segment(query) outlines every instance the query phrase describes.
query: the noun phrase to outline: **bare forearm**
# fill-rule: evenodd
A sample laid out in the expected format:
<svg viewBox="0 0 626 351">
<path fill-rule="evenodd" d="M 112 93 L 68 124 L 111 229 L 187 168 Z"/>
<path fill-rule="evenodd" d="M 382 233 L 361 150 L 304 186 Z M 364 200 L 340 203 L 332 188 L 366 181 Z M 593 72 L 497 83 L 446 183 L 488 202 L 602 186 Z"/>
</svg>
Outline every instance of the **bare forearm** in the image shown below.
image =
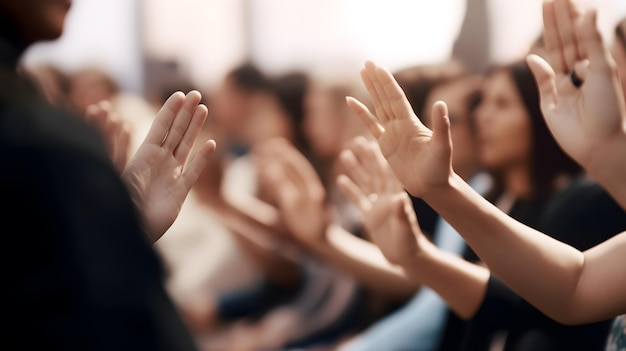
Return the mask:
<svg viewBox="0 0 626 351">
<path fill-rule="evenodd" d="M 490 274 L 488 268 L 469 262 L 458 256 L 441 250 L 429 243 L 424 243 L 419 254 L 405 263 L 403 263 L 403 267 L 410 278 L 415 282 L 419 282 L 437 292 L 440 296 L 457 315 L 464 319 L 472 319 L 482 303 Z"/>
<path fill-rule="evenodd" d="M 374 290 L 392 298 L 406 299 L 412 296 L 419 288 L 419 284 L 412 283 L 405 275 L 401 267 L 392 264 L 386 260 L 376 245 L 355 236 L 336 224 L 331 224 L 326 230 L 326 239 L 318 241 L 310 246 L 317 255 L 339 269 L 341 269 L 354 276 L 360 281 Z"/>
<path fill-rule="evenodd" d="M 618 138 L 613 142 L 605 146 L 606 151 L 593 154 L 596 155 L 587 164 L 583 165 L 591 176 L 603 186 L 620 205 L 626 211 L 626 187 L 624 181 L 626 178 L 626 162 L 622 161 L 626 159 L 626 134 L 622 138 Z"/>
<path fill-rule="evenodd" d="M 280 272 L 274 275 L 280 276 L 285 271 L 294 272 L 295 263 L 298 259 L 300 253 L 295 244 L 289 242 L 285 236 L 282 236 L 258 221 L 242 212 L 238 211 L 236 207 L 225 205 L 227 206 L 220 206 L 216 211 L 222 224 L 229 230 L 233 237 L 245 254 L 269 274 L 273 272 Z M 285 274 L 285 277 L 293 275 L 291 274 Z"/>
<path fill-rule="evenodd" d="M 576 249 L 522 224 L 513 219 L 488 202 L 455 174 L 450 181 L 450 185 L 441 191 L 426 196 L 425 200 L 456 229 L 490 269 L 497 276 L 517 293 L 539 309 L 556 319 L 568 313 L 582 272 L 584 260 L 583 254 Z"/>
</svg>

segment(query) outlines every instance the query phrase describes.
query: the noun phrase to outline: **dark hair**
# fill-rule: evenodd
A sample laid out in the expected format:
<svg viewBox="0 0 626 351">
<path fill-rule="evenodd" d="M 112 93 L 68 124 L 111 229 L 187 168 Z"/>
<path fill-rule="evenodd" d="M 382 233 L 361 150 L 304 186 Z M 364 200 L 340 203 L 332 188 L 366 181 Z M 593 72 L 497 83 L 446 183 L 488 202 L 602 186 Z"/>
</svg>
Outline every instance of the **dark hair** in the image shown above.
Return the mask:
<svg viewBox="0 0 626 351">
<path fill-rule="evenodd" d="M 626 16 L 619 21 L 615 27 L 615 35 L 616 37 L 620 42 L 623 48 L 626 50 Z"/>
<path fill-rule="evenodd" d="M 424 105 L 428 95 L 435 86 L 461 76 L 465 73 L 465 68 L 460 62 L 453 60 L 432 64 L 424 64 L 406 67 L 392 74 L 404 92 L 416 115 L 420 116 L 424 111 Z"/>
<path fill-rule="evenodd" d="M 304 108 L 305 99 L 309 86 L 309 76 L 305 73 L 298 71 L 292 71 L 276 77 L 268 81 L 268 89 L 276 98 L 280 106 L 287 114 L 292 123 L 294 130 L 294 143 L 303 151 L 308 150 L 306 139 L 303 132 Z"/>
<path fill-rule="evenodd" d="M 530 179 L 533 197 L 548 195 L 555 191 L 556 181 L 562 176 L 573 176 L 582 173 L 580 165 L 567 155 L 556 142 L 547 125 L 541 111 L 539 93 L 534 77 L 525 60 L 520 60 L 505 66 L 493 68 L 487 74 L 491 74 L 501 71 L 507 72 L 511 77 L 517 89 L 531 120 L 532 140 Z"/>
<path fill-rule="evenodd" d="M 246 62 L 234 68 L 227 74 L 227 78 L 231 79 L 238 88 L 244 91 L 253 92 L 264 90 L 269 87 L 269 80 L 259 67 L 252 63 Z"/>
</svg>

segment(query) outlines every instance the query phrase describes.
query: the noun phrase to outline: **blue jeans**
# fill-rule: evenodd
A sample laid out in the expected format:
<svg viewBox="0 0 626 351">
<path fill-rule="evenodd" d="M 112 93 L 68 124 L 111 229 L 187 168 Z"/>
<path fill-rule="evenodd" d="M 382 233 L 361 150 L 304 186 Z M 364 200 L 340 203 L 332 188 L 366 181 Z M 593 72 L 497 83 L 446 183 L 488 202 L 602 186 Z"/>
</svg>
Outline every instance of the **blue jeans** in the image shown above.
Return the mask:
<svg viewBox="0 0 626 351">
<path fill-rule="evenodd" d="M 396 311 L 377 322 L 364 331 L 354 339 L 340 347 L 339 351 L 425 351 L 438 350 L 447 320 L 448 308 L 445 302 L 440 298 L 438 294 L 428 288 L 424 287 L 412 297 L 412 299 Z"/>
</svg>

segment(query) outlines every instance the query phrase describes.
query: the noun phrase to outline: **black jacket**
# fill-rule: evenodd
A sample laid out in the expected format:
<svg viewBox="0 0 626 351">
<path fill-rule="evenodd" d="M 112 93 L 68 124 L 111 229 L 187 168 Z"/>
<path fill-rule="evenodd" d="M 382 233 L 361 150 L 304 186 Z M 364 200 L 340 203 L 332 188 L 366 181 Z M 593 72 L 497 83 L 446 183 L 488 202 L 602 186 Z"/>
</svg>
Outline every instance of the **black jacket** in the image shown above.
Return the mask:
<svg viewBox="0 0 626 351">
<path fill-rule="evenodd" d="M 12 350 L 195 350 L 195 345 L 166 293 L 163 282 L 165 270 L 142 229 L 138 214 L 123 183 L 108 157 L 102 140 L 96 130 L 78 118 L 47 104 L 30 85 L 16 73 L 17 54 L 8 43 L 0 38 L 0 195 L 4 204 L 0 217 L 4 227 L 2 265 L 3 289 L 0 349 Z"/>
</svg>

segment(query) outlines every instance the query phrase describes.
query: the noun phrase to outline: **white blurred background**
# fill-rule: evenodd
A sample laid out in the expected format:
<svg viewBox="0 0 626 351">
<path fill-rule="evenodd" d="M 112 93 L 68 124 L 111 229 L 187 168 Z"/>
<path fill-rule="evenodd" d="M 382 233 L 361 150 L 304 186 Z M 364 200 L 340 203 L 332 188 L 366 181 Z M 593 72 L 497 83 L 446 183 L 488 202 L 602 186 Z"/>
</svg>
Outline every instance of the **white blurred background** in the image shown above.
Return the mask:
<svg viewBox="0 0 626 351">
<path fill-rule="evenodd" d="M 541 0 L 270 0 L 75 0 L 68 19 L 65 33 L 58 41 L 35 45 L 25 55 L 24 64 L 52 63 L 70 72 L 86 65 L 97 65 L 106 70 L 124 90 L 144 94 L 161 74 L 187 74 L 197 86 L 210 90 L 229 69 L 244 60 L 250 59 L 270 73 L 296 68 L 317 74 L 356 74 L 364 60 L 371 59 L 393 70 L 408 65 L 432 62 L 451 57 L 455 42 L 463 28 L 464 40 L 457 49 L 459 53 L 473 59 L 476 65 L 486 65 L 490 62 L 502 62 L 518 58 L 539 35 L 541 27 Z M 626 0 L 587 0 L 580 3 L 598 8 L 600 26 L 608 39 L 615 23 L 626 14 Z M 469 8 L 470 21 L 463 27 L 463 21 Z"/>
</svg>

